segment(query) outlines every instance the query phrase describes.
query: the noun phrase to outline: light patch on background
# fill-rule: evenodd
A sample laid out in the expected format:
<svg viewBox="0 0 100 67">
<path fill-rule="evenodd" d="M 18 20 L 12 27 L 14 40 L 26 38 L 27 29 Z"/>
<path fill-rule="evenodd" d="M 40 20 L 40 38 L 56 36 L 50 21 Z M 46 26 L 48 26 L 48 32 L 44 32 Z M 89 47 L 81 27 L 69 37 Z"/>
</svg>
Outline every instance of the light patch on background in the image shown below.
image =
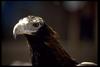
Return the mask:
<svg viewBox="0 0 100 67">
<path fill-rule="evenodd" d="M 13 62 L 9 65 L 12 66 L 32 66 L 32 64 L 28 62 L 16 61 Z"/>
<path fill-rule="evenodd" d="M 81 62 L 81 63 L 76 66 L 97 66 L 97 64 L 93 62 Z"/>
<path fill-rule="evenodd" d="M 65 1 L 64 0 L 63 5 L 65 8 L 67 10 L 71 12 L 77 11 L 77 10 L 81 8 L 85 5 L 87 1 Z"/>
</svg>

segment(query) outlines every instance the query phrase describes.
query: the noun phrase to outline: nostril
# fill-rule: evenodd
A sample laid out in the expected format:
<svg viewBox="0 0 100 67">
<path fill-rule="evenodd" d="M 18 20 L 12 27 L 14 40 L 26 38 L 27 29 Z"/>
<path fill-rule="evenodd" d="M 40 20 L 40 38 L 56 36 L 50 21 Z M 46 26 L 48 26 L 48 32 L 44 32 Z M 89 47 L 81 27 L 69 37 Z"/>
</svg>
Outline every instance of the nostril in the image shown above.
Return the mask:
<svg viewBox="0 0 100 67">
<path fill-rule="evenodd" d="M 34 27 L 38 27 L 39 25 L 39 23 L 34 23 L 33 25 Z"/>
</svg>

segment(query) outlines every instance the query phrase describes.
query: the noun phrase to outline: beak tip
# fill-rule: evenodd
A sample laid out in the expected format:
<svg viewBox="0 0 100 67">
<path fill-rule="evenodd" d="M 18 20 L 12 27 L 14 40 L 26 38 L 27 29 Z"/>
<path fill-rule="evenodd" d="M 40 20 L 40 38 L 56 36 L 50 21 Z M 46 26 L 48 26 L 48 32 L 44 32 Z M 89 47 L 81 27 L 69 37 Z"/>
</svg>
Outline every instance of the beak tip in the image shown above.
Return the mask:
<svg viewBox="0 0 100 67">
<path fill-rule="evenodd" d="M 15 40 L 16 38 L 16 33 L 14 29 L 13 31 L 13 36 Z"/>
<path fill-rule="evenodd" d="M 14 39 L 16 39 L 16 34 L 13 34 Z"/>
</svg>

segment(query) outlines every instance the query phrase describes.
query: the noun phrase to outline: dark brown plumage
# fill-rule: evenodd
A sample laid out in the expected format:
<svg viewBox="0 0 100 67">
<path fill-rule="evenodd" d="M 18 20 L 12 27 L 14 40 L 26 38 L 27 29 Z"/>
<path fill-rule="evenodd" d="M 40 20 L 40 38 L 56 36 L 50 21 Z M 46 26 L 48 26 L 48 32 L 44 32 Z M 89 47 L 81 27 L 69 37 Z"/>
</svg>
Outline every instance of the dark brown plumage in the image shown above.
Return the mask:
<svg viewBox="0 0 100 67">
<path fill-rule="evenodd" d="M 32 56 L 33 54 L 32 59 L 32 63 L 34 67 L 34 65 L 36 66 L 40 65 L 38 66 L 45 65 L 52 65 L 53 66 L 54 65 L 64 67 L 68 67 L 66 66 L 71 67 L 75 67 L 76 63 L 73 59 L 72 61 L 72 59 L 67 53 L 61 46 L 57 38 L 56 32 L 49 27 L 49 26 L 45 24 L 37 31 L 38 32 L 34 34 L 36 35 L 29 35 L 25 34 L 26 37 L 28 41 L 31 48 Z"/>
</svg>

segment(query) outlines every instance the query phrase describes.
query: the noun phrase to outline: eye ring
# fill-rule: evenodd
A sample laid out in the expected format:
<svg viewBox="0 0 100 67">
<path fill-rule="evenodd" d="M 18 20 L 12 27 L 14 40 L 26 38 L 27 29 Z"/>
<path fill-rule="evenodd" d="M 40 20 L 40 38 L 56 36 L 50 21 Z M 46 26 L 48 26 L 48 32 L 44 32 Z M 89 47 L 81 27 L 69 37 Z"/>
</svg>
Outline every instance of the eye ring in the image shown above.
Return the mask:
<svg viewBox="0 0 100 67">
<path fill-rule="evenodd" d="M 39 25 L 39 23 L 33 23 L 34 28 L 35 27 L 38 27 Z"/>
</svg>

